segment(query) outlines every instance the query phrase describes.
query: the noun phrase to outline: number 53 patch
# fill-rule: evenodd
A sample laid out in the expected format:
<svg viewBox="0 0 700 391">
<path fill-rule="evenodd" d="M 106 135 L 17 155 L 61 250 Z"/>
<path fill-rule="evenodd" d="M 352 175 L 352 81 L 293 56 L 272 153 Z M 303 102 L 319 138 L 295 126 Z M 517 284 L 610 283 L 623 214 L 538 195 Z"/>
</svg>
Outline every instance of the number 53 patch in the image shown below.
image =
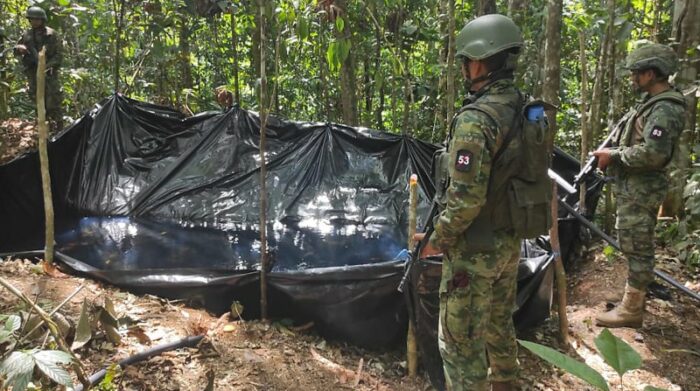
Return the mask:
<svg viewBox="0 0 700 391">
<path fill-rule="evenodd" d="M 464 149 L 457 151 L 456 156 L 455 166 L 455 170 L 462 172 L 467 172 L 471 171 L 474 158 L 474 154 L 471 151 Z"/>
<path fill-rule="evenodd" d="M 664 135 L 666 132 L 667 131 L 663 128 L 659 126 L 654 126 L 651 131 L 650 133 L 650 137 L 653 139 L 661 139 Z"/>
</svg>

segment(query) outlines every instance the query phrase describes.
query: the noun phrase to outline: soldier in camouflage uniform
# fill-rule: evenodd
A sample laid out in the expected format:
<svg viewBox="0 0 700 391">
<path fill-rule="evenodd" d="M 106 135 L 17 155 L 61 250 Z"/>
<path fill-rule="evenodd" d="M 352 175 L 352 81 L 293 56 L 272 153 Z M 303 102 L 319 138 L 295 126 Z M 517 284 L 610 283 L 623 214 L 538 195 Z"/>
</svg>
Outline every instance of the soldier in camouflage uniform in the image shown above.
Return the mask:
<svg viewBox="0 0 700 391">
<path fill-rule="evenodd" d="M 492 14 L 479 17 L 466 25 L 456 39 L 456 55 L 461 61 L 462 75 L 471 85 L 465 104 L 478 104 L 492 114 L 464 107 L 453 119 L 448 138 L 447 159 L 449 183 L 445 193 L 445 206 L 435 221 L 433 234 L 422 255 L 444 253 L 440 289 L 439 345 L 448 389 L 453 391 L 468 390 L 489 390 L 489 366 L 492 390 L 511 390 L 518 373 L 517 349 L 512 315 L 515 305 L 517 274 L 521 239 L 508 229 L 492 230 L 489 240 L 482 241 L 477 237 L 490 229 L 488 220 L 480 219 L 485 205 L 495 194 L 489 191 L 493 160 L 504 141 L 505 130 L 497 124 L 512 124 L 521 106 L 521 95 L 514 85 L 513 74 L 518 54 L 523 46 L 520 30 L 510 19 L 502 15 Z M 421 239 L 422 233 L 414 238 Z"/>
<path fill-rule="evenodd" d="M 646 288 L 654 280 L 654 233 L 659 207 L 665 198 L 669 184 L 667 166 L 677 148 L 678 140 L 683 127 L 685 104 L 683 95 L 669 84 L 668 77 L 677 70 L 677 57 L 670 47 L 660 44 L 650 44 L 637 48 L 628 55 L 626 67 L 630 70 L 633 88 L 643 94 L 641 102 L 631 109 L 626 116 L 626 122 L 620 124 L 622 131 L 614 144 L 617 148 L 605 149 L 594 152 L 599 160 L 599 167 L 615 177 L 617 208 L 616 226 L 620 245 L 629 265 L 628 279 L 621 304 L 611 311 L 601 314 L 596 318 L 598 325 L 608 327 L 631 327 L 638 328 L 642 326 Z"/>
<path fill-rule="evenodd" d="M 29 95 L 34 102 L 36 101 L 38 54 L 44 46 L 46 50 L 46 74 L 45 99 L 46 113 L 51 125 L 51 130 L 55 132 L 62 129 L 62 96 L 61 85 L 59 76 L 62 59 L 62 41 L 55 30 L 46 26 L 47 18 L 46 12 L 41 7 L 33 6 L 28 8 L 26 15 L 32 27 L 21 38 L 14 48 L 15 55 L 20 56 L 23 64 L 24 72 L 27 77 L 29 85 Z"/>
</svg>

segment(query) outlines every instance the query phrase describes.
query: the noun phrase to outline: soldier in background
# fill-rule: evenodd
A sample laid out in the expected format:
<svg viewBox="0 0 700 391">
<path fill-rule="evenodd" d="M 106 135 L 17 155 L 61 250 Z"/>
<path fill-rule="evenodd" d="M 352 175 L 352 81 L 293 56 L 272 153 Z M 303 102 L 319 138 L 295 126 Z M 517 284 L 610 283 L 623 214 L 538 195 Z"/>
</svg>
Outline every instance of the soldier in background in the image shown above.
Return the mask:
<svg viewBox="0 0 700 391">
<path fill-rule="evenodd" d="M 29 96 L 36 103 L 38 54 L 42 48 L 46 48 L 46 75 L 45 98 L 46 113 L 50 124 L 51 132 L 57 132 L 63 128 L 62 101 L 62 95 L 60 79 L 60 68 L 62 60 L 62 41 L 55 30 L 46 26 L 47 20 L 46 12 L 41 7 L 33 6 L 27 9 L 26 16 L 32 27 L 25 33 L 14 48 L 15 55 L 21 57 L 22 64 L 29 83 Z"/>
<path fill-rule="evenodd" d="M 626 68 L 630 71 L 633 90 L 642 93 L 642 101 L 632 108 L 619 139 L 614 141 L 613 146 L 618 148 L 604 149 L 592 153 L 599 158 L 599 167 L 615 178 L 615 192 L 617 203 L 617 216 L 616 225 L 620 245 L 629 265 L 628 277 L 622 302 L 616 308 L 597 317 L 597 324 L 606 327 L 631 327 L 638 328 L 642 326 L 646 290 L 654 278 L 655 249 L 654 244 L 654 233 L 659 207 L 665 198 L 669 187 L 668 166 L 678 146 L 678 141 L 684 124 L 685 102 L 683 95 L 669 84 L 669 76 L 676 72 L 678 61 L 676 55 L 670 47 L 660 44 L 647 44 L 632 51 L 627 57 Z"/>
</svg>

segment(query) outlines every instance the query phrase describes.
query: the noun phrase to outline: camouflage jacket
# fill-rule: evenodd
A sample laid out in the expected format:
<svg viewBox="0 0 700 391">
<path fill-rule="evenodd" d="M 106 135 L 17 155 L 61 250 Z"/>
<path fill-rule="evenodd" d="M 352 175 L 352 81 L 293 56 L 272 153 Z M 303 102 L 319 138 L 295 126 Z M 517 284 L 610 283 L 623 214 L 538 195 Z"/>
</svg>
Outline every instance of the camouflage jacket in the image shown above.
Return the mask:
<svg viewBox="0 0 700 391">
<path fill-rule="evenodd" d="M 644 105 L 653 97 L 645 96 L 641 103 L 631 109 L 630 119 L 625 126 L 618 142 L 619 149 L 612 151 L 611 157 L 615 175 L 644 174 L 656 174 L 663 176 L 677 146 L 679 138 L 683 128 L 685 107 L 678 102 L 683 100 L 683 96 L 676 90 L 670 90 L 662 93 L 670 98 L 659 100 L 650 105 Z"/>
<path fill-rule="evenodd" d="M 38 62 L 38 54 L 42 47 L 46 46 L 46 65 L 47 69 L 51 68 L 56 70 L 61 67 L 63 50 L 61 40 L 57 32 L 53 29 L 49 27 L 44 27 L 40 28 L 27 30 L 17 43 L 27 46 L 28 52 L 22 56 L 22 60 L 25 73 L 35 72 Z M 15 55 L 20 55 L 16 50 Z"/>
<path fill-rule="evenodd" d="M 449 183 L 446 192 L 445 206 L 434 222 L 434 232 L 430 239 L 431 245 L 444 250 L 455 245 L 479 214 L 486 201 L 493 158 L 503 142 L 504 135 L 493 120 L 485 113 L 475 110 L 460 110 L 453 119 L 447 142 L 448 157 L 447 164 Z M 488 105 L 499 113 L 500 123 L 511 123 L 520 98 L 512 80 L 498 80 L 486 86 L 476 94 L 467 98 L 466 104 L 474 102 Z"/>
</svg>

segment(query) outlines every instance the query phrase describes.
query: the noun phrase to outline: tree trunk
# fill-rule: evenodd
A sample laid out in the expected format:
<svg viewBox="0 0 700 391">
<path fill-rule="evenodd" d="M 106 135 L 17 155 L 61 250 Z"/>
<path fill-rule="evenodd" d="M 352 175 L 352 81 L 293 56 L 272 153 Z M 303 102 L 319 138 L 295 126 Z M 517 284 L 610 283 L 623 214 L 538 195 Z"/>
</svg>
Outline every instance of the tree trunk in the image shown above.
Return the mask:
<svg viewBox="0 0 700 391">
<path fill-rule="evenodd" d="M 261 261 L 260 279 L 261 307 L 261 318 L 266 321 L 268 317 L 267 304 L 267 269 L 268 265 L 266 232 L 267 224 L 266 214 L 267 210 L 266 173 L 266 158 L 265 154 L 267 113 L 266 108 L 266 98 L 267 86 L 265 56 L 265 46 L 259 46 L 260 54 L 260 99 L 259 103 L 260 109 L 260 141 L 259 145 L 260 163 L 260 238 L 261 245 L 260 247 Z M 264 0 L 258 0 L 259 14 L 260 41 L 265 42 L 265 13 Z"/>
<path fill-rule="evenodd" d="M 447 55 L 446 78 L 446 124 L 449 126 L 454 115 L 455 99 L 455 45 L 455 27 L 456 23 L 455 18 L 455 0 L 448 0 L 448 6 L 447 13 L 448 17 L 447 32 Z M 444 130 L 447 132 L 450 130 L 446 129 Z M 460 74 L 460 81 L 461 79 L 461 72 Z"/>
<path fill-rule="evenodd" d="M 588 125 L 588 101 L 589 97 L 588 86 L 588 77 L 585 35 L 584 30 L 578 30 L 579 40 L 581 78 L 581 104 L 580 108 L 581 116 L 580 122 L 581 132 L 581 150 L 580 159 L 582 166 L 587 160 L 590 147 L 590 133 Z M 582 183 L 579 189 L 579 210 L 582 214 L 586 215 L 586 184 Z"/>
<path fill-rule="evenodd" d="M 232 4 L 230 8 L 231 28 L 231 42 L 232 48 L 233 68 L 234 90 L 234 98 L 236 105 L 240 106 L 240 98 L 239 75 L 238 46 L 237 44 L 238 40 L 236 28 L 236 15 L 235 8 Z"/>
<path fill-rule="evenodd" d="M 357 102 L 356 91 L 355 68 L 354 51 L 351 47 L 348 54 L 342 63 L 340 70 L 340 104 L 342 113 L 343 123 L 350 125 L 357 125 Z M 336 0 L 334 4 L 342 10 L 341 14 L 345 22 L 343 31 L 336 31 L 336 38 L 343 39 L 352 44 L 352 29 L 350 25 L 349 15 L 346 11 L 346 0 Z"/>
<path fill-rule="evenodd" d="M 191 49 L 190 48 L 190 29 L 186 14 L 182 14 L 180 21 L 181 23 L 179 33 L 179 45 L 180 67 L 180 84 L 178 94 L 180 94 L 184 88 L 192 88 L 193 84 L 192 75 L 190 64 Z"/>
<path fill-rule="evenodd" d="M 700 66 L 700 50 L 689 50 L 700 46 L 700 26 L 698 22 L 700 18 L 700 4 L 695 0 L 676 0 L 673 18 L 673 35 L 679 43 L 677 50 L 680 60 L 680 69 L 674 81 L 681 90 L 685 90 L 692 86 L 697 80 Z M 697 140 L 694 134 L 696 126 L 698 101 L 696 92 L 686 95 L 685 125 L 679 141 L 679 145 L 672 163 L 677 173 L 672 179 L 668 195 L 663 204 L 663 214 L 667 216 L 679 216 L 683 210 L 683 200 L 682 193 L 689 173 L 691 149 Z"/>
<path fill-rule="evenodd" d="M 0 121 L 6 119 L 9 111 L 8 109 L 9 95 L 9 89 L 5 83 L 9 84 L 7 77 L 6 56 L 2 55 L 4 56 L 0 56 Z M 5 50 L 5 36 L 0 32 L 0 53 L 3 53 Z M 0 139 L 0 150 L 1 152 L 4 144 L 4 140 Z M 4 7 L 0 6 L 0 13 L 4 13 Z"/>
<path fill-rule="evenodd" d="M 488 14 L 493 14 L 497 12 L 497 9 L 495 0 L 479 0 L 478 2 L 478 6 L 476 12 L 476 16 L 480 16 Z"/>
<path fill-rule="evenodd" d="M 562 8 L 562 0 L 547 0 L 547 12 L 545 46 L 544 55 L 545 59 L 544 70 L 544 80 L 542 97 L 547 102 L 557 106 L 559 105 L 560 74 L 561 46 Z M 556 121 L 556 112 L 548 113 L 551 138 L 550 145 L 553 145 L 553 138 L 557 128 Z"/>
<path fill-rule="evenodd" d="M 382 32 L 379 26 L 375 26 L 375 34 L 376 44 L 375 51 L 374 80 L 376 84 L 381 76 L 381 81 L 378 92 L 379 103 L 375 112 L 375 120 L 377 129 L 384 130 L 383 116 L 383 112 L 385 104 L 384 97 L 384 90 L 385 78 L 381 74 L 381 46 L 383 41 L 382 38 Z"/>
<path fill-rule="evenodd" d="M 114 91 L 119 92 L 120 76 L 121 45 L 121 39 L 125 8 L 125 0 L 113 0 L 112 2 L 114 10 L 115 34 L 114 59 L 114 68 L 113 72 L 114 84 Z"/>
<path fill-rule="evenodd" d="M 44 204 L 45 220 L 45 261 L 50 267 L 53 263 L 54 247 L 54 211 L 52 199 L 51 180 L 50 175 L 47 145 L 48 133 L 48 125 L 46 118 L 45 98 L 46 62 L 45 48 L 42 48 L 39 54 L 37 70 L 36 101 L 37 106 L 38 140 L 38 145 L 40 161 L 40 166 Z"/>
<path fill-rule="evenodd" d="M 591 136 L 594 140 L 599 139 L 601 135 L 601 117 L 602 99 L 604 90 L 603 87 L 605 82 L 604 78 L 607 61 L 607 53 L 606 49 L 609 36 L 606 32 L 599 48 L 598 60 L 596 66 L 590 109 L 590 119 L 589 123 Z"/>
</svg>

